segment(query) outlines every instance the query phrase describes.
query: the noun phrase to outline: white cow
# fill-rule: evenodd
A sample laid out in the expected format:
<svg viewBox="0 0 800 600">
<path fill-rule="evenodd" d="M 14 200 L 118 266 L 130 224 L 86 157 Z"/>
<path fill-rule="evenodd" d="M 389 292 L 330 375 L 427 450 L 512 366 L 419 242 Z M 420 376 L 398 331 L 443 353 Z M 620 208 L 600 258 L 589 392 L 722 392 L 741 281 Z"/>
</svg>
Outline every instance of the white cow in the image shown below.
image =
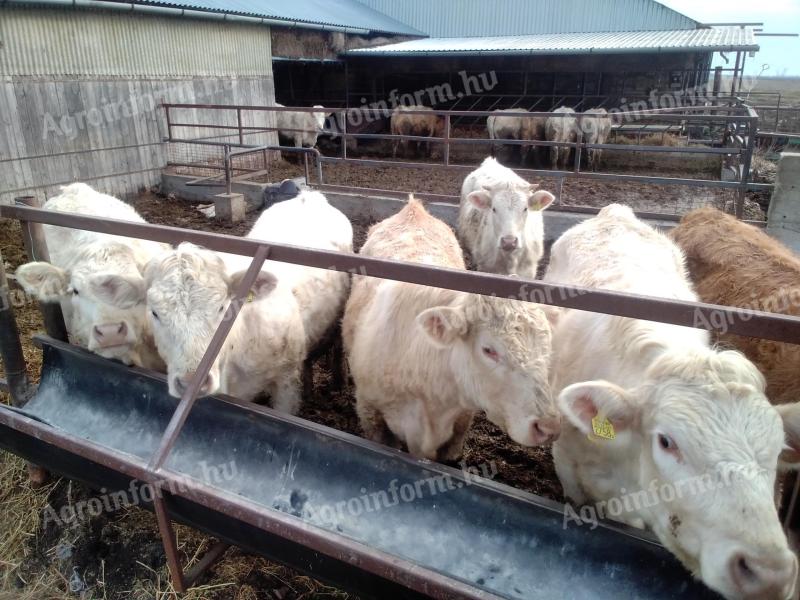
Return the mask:
<svg viewBox="0 0 800 600">
<path fill-rule="evenodd" d="M 143 308 L 123 303 L 115 306 L 119 297 L 127 295 L 129 285 L 139 289 L 143 286 L 141 271 L 148 260 L 169 246 L 153 242 L 81 230 L 43 225 L 51 262 L 33 262 L 20 266 L 16 272 L 16 279 L 27 292 L 45 302 L 60 302 L 71 341 L 104 357 L 147 368 L 162 370 L 164 366 L 157 353 Z M 62 188 L 61 194 L 46 202 L 43 209 L 141 223 L 146 222 L 131 206 L 113 197 L 100 193 L 83 183 L 76 183 Z M 117 283 L 115 276 L 125 276 L 125 283 Z"/>
<path fill-rule="evenodd" d="M 458 223 L 459 236 L 480 271 L 505 274 L 515 274 L 534 279 L 544 248 L 543 211 L 555 200 L 552 193 L 542 190 L 536 191 L 537 185 L 528 183 L 512 171 L 498 163 L 494 158 L 487 157 L 480 167 L 466 177 L 462 186 Z"/>
<path fill-rule="evenodd" d="M 323 106 L 315 105 L 311 108 L 318 108 L 324 110 L 311 112 L 287 111 L 276 111 L 276 126 L 279 130 L 280 135 L 293 140 L 294 147 L 312 147 L 316 145 L 318 136 L 324 129 L 326 117 Z M 275 103 L 275 106 L 284 108 L 283 104 Z"/>
<path fill-rule="evenodd" d="M 252 300 L 244 304 L 222 349 L 200 391 L 202 396 L 220 392 L 249 400 L 264 391 L 270 393 L 275 409 L 294 414 L 301 403 L 300 382 L 303 363 L 308 353 L 341 314 L 349 287 L 348 273 L 267 260 L 252 288 Z M 146 304 L 158 349 L 167 362 L 169 393 L 178 398 L 185 390 L 225 313 L 226 308 L 249 263 L 249 258 L 217 253 L 186 243 L 150 261 L 145 270 L 147 285 L 137 297 L 125 300 Z M 305 191 L 294 198 L 274 205 L 262 213 L 248 234 L 248 238 L 337 251 L 352 251 L 352 227 L 344 215 L 329 204 L 321 193 Z"/>
<path fill-rule="evenodd" d="M 590 144 L 606 144 L 613 124 L 605 108 L 595 108 L 584 112 L 580 118 L 580 125 L 582 130 L 584 142 Z M 588 163 L 591 170 L 595 171 L 599 168 L 602 155 L 602 149 L 588 149 Z"/>
<path fill-rule="evenodd" d="M 553 111 L 554 116 L 548 117 L 545 126 L 545 134 L 547 141 L 554 142 L 576 142 L 578 122 L 574 109 L 563 106 Z M 551 166 L 552 169 L 565 169 L 572 148 L 568 146 L 553 146 L 550 148 Z"/>
<path fill-rule="evenodd" d="M 452 460 L 461 456 L 464 438 L 476 411 L 485 411 L 488 418 L 519 443 L 528 446 L 546 443 L 557 437 L 560 424 L 549 390 L 550 328 L 544 313 L 538 305 L 356 275 L 343 320 L 343 340 L 356 390 L 357 412 L 367 438 L 393 445 L 404 441 L 412 455 L 431 459 Z M 401 260 L 459 269 L 465 268 L 462 254 L 452 229 L 429 214 L 414 197 L 398 214 L 372 227 L 361 255 Z"/>
<path fill-rule="evenodd" d="M 794 588 L 798 562 L 789 549 L 772 500 L 778 458 L 785 441 L 781 417 L 765 398 L 763 377 L 742 354 L 735 352 L 712 349 L 707 331 L 576 310 L 564 310 L 554 330 L 553 382 L 559 408 L 565 419 L 564 430 L 553 451 L 557 472 L 567 496 L 577 503 L 600 502 L 610 516 L 633 525 L 649 527 L 689 570 L 728 599 L 787 599 Z M 690 301 L 698 300 L 687 277 L 682 254 L 675 244 L 636 218 L 629 208 L 611 204 L 594 217 L 568 230 L 554 245 L 545 281 Z"/>
</svg>

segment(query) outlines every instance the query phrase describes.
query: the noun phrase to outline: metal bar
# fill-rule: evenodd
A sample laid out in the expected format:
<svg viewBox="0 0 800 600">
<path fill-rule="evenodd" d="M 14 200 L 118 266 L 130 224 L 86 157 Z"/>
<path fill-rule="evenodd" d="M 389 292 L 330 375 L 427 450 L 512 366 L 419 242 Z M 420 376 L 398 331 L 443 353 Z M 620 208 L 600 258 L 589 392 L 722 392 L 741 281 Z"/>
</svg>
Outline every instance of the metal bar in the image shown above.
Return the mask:
<svg viewBox="0 0 800 600">
<path fill-rule="evenodd" d="M 728 189 L 738 189 L 742 184 L 738 181 L 707 180 L 651 176 L 644 176 L 581 171 L 581 172 L 535 169 L 514 169 L 517 174 L 549 178 L 568 177 L 579 179 L 590 179 L 616 181 L 631 181 L 641 183 L 674 185 L 683 185 L 695 187 L 706 187 Z M 389 166 L 402 168 L 443 169 L 456 170 L 469 173 L 475 169 L 475 165 L 468 165 L 452 164 L 445 166 L 439 163 L 408 162 L 389 160 L 359 159 L 349 159 L 345 161 L 341 158 L 325 156 L 321 159 L 327 163 L 345 162 L 363 165 L 385 167 Z M 747 185 L 748 189 L 755 189 L 770 190 L 774 188 L 772 184 L 749 183 Z"/>
<path fill-rule="evenodd" d="M 306 266 L 361 273 L 365 275 L 473 293 L 513 298 L 521 300 L 716 331 L 724 330 L 729 333 L 796 344 L 800 339 L 800 317 L 776 314 L 697 302 L 688 302 L 574 286 L 547 283 L 539 280 L 531 280 L 388 260 L 359 255 L 273 243 L 269 248 L 270 259 Z M 262 242 L 245 238 L 178 228 L 38 210 L 16 206 L 0 206 L 0 216 L 34 221 L 168 243 L 188 241 L 217 251 L 255 257 L 264 252 Z M 199 384 L 196 376 L 192 384 Z"/>
<path fill-rule="evenodd" d="M 148 466 L 153 471 L 158 471 L 168 456 L 196 400 L 201 385 L 210 370 L 220 351 L 225 340 L 230 332 L 247 296 L 259 273 L 263 264 L 270 252 L 270 246 L 259 243 L 249 267 L 247 271 L 227 308 L 222 321 L 213 336 L 195 372 L 182 396 L 178 405 L 163 435 L 158 448 L 152 456 Z"/>
<path fill-rule="evenodd" d="M 183 574 L 188 587 L 192 587 L 203 574 L 214 564 L 219 560 L 230 547 L 230 544 L 220 541 L 215 544 L 203 557 L 197 564 L 188 571 Z"/>
<path fill-rule="evenodd" d="M 237 121 L 238 129 L 239 143 L 242 144 L 244 143 L 243 135 L 242 122 L 242 111 L 240 107 L 237 111 Z"/>
<path fill-rule="evenodd" d="M 22 407 L 32 395 L 32 389 L 27 377 L 26 365 L 18 328 L 14 313 L 10 290 L 4 267 L 2 254 L 0 251 L 0 358 L 4 367 L 5 375 L 4 386 L 10 397 L 13 406 Z"/>
<path fill-rule="evenodd" d="M 29 260 L 33 261 L 50 262 L 50 258 L 42 225 L 38 223 L 21 220 L 23 241 Z M 68 341 L 68 334 L 60 304 L 47 302 L 39 302 L 40 308 L 43 317 L 45 329 L 50 337 L 64 341 Z M 31 207 L 35 209 L 40 209 L 43 203 L 34 195 L 15 198 L 15 204 L 19 206 Z"/>
<path fill-rule="evenodd" d="M 163 106 L 165 110 L 165 114 L 167 127 L 167 138 L 170 142 L 173 139 L 171 117 L 170 112 L 171 106 L 165 103 Z"/>
<path fill-rule="evenodd" d="M 170 572 L 173 583 L 173 586 L 178 593 L 185 593 L 187 589 L 187 584 L 185 579 L 178 552 L 176 535 L 166 508 L 163 496 L 164 492 L 160 486 L 156 486 L 153 502 L 158 525 Z"/>
<path fill-rule="evenodd" d="M 444 162 L 445 166 L 449 165 L 450 161 L 450 139 L 451 135 L 450 126 L 450 116 L 449 114 L 444 117 L 445 120 L 444 125 Z"/>
</svg>

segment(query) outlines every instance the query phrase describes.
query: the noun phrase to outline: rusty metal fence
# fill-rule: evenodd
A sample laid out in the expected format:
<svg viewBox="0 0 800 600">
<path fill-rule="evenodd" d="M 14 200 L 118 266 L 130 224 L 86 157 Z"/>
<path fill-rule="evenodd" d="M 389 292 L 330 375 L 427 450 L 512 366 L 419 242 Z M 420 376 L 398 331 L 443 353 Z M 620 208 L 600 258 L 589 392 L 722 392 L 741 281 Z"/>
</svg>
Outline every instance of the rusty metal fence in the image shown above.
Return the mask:
<svg viewBox="0 0 800 600">
<path fill-rule="evenodd" d="M 731 97 L 717 106 L 702 106 L 615 112 L 612 116 L 617 125 L 636 124 L 645 127 L 649 124 L 660 124 L 670 127 L 715 127 L 721 131 L 732 126 L 746 143 L 740 148 L 728 148 L 691 145 L 680 146 L 629 144 L 592 144 L 585 141 L 579 126 L 574 142 L 454 137 L 453 120 L 464 117 L 486 119 L 493 111 L 460 111 L 456 110 L 406 111 L 406 114 L 436 115 L 444 123 L 441 137 L 362 133 L 354 125 L 377 119 L 385 119 L 392 113 L 383 108 L 324 109 L 331 114 L 324 133 L 340 140 L 341 146 L 337 156 L 316 156 L 317 160 L 324 165 L 348 164 L 379 168 L 392 167 L 469 172 L 476 166 L 454 162 L 451 150 L 452 145 L 491 146 L 496 144 L 547 148 L 568 147 L 574 153 L 570 168 L 561 170 L 523 168 L 515 169 L 519 175 L 557 178 L 557 202 L 565 179 L 630 182 L 644 184 L 677 185 L 732 190 L 736 195 L 733 212 L 742 218 L 746 191 L 752 190 L 772 190 L 772 184 L 756 183 L 749 180 L 760 116 L 752 108 Z M 252 173 L 269 169 L 268 158 L 264 153 L 262 169 L 235 166 L 225 158 L 232 148 L 249 148 L 254 156 L 257 150 L 297 151 L 290 147 L 267 146 L 251 142 L 253 136 L 278 131 L 276 126 L 246 125 L 244 114 L 255 113 L 270 115 L 282 111 L 312 113 L 321 110 L 308 107 L 237 106 L 193 104 L 164 104 L 167 126 L 167 141 L 171 146 L 192 147 L 218 147 L 218 159 L 195 165 L 199 168 L 215 171 L 226 180 L 250 178 Z M 698 155 L 725 157 L 737 164 L 736 181 L 708 179 L 594 172 L 581 170 L 581 156 L 590 150 L 612 150 L 616 152 L 677 154 L 689 157 Z M 441 160 L 418 162 L 372 158 L 355 158 L 347 153 L 350 140 L 431 143 L 443 148 Z M 318 169 L 316 184 L 330 191 L 412 192 L 416 190 L 387 190 L 328 184 L 324 179 L 323 171 Z M 503 115 L 525 117 L 571 117 L 565 114 L 522 111 Z M 213 122 L 184 120 L 178 117 L 186 111 L 212 116 Z M 188 128 L 212 133 L 194 138 L 182 138 L 179 133 Z M 169 167 L 191 167 L 193 163 L 170 159 Z M 457 201 L 456 196 L 442 196 L 441 201 Z M 235 122 L 225 124 L 232 114 L 236 115 Z M 282 131 L 316 133 L 300 129 Z M 269 122 L 269 116 L 262 119 L 249 119 Z M 590 208 L 578 206 L 578 210 Z"/>
</svg>

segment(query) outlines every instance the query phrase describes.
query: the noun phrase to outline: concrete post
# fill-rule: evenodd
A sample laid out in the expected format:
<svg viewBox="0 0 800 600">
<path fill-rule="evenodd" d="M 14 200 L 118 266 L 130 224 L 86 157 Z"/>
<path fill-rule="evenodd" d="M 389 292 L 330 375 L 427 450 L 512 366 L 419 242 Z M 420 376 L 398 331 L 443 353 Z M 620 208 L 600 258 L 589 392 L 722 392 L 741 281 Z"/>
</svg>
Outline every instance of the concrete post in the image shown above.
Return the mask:
<svg viewBox="0 0 800 600">
<path fill-rule="evenodd" d="M 783 152 L 779 161 L 774 191 L 770 203 L 767 216 L 767 232 L 796 252 L 800 254 L 800 153 Z"/>
<path fill-rule="evenodd" d="M 214 196 L 215 212 L 216 219 L 232 223 L 236 223 L 245 219 L 246 213 L 246 203 L 244 199 L 244 195 L 240 193 L 226 193 Z"/>
</svg>

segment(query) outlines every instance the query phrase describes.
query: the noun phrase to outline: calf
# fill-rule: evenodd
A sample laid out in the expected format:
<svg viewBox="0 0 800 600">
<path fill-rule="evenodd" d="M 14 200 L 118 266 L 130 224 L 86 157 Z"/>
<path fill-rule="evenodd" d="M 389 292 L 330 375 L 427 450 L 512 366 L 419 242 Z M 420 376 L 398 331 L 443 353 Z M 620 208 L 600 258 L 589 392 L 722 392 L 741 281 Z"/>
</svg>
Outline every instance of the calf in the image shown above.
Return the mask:
<svg viewBox="0 0 800 600">
<path fill-rule="evenodd" d="M 703 302 L 800 316 L 800 258 L 779 242 L 762 231 L 714 208 L 701 208 L 686 215 L 670 235 L 686 254 L 689 271 L 699 296 Z M 800 346 L 763 339 L 739 336 L 723 333 L 721 339 L 739 349 L 760 368 L 767 381 L 766 394 L 774 404 L 781 404 L 800 401 Z"/>
<path fill-rule="evenodd" d="M 291 111 L 276 111 L 276 126 L 279 130 L 279 135 L 289 139 L 295 147 L 314 147 L 317 142 L 318 135 L 324 130 L 326 115 L 324 111 L 307 112 Z M 311 108 L 325 109 L 320 105 L 315 105 Z M 275 106 L 283 108 L 282 104 L 275 103 Z"/>
<path fill-rule="evenodd" d="M 547 381 L 550 353 L 550 327 L 543 311 L 534 304 L 361 276 L 355 276 L 343 321 L 343 339 L 356 389 L 357 410 L 363 430 L 368 438 L 391 445 L 403 441 L 414 456 L 451 461 L 461 456 L 464 438 L 476 411 L 485 411 L 488 418 L 519 443 L 527 446 L 546 443 L 558 435 L 559 421 L 552 402 Z M 465 268 L 462 254 L 452 229 L 429 214 L 413 196 L 398 214 L 372 227 L 361 255 L 460 269 Z"/>
<path fill-rule="evenodd" d="M 568 107 L 561 107 L 552 112 L 555 115 L 568 115 L 566 116 L 556 116 L 548 117 L 545 123 L 545 134 L 547 141 L 554 142 L 576 142 L 578 122 L 573 109 Z M 550 149 L 551 169 L 565 169 L 572 149 L 568 146 L 552 146 Z"/>
<path fill-rule="evenodd" d="M 587 111 L 582 114 L 580 118 L 580 125 L 582 130 L 584 142 L 590 144 L 606 144 L 612 127 L 611 119 L 605 109 L 601 108 L 596 108 Z M 597 171 L 600 165 L 602 153 L 602 149 L 592 148 L 588 150 L 588 160 L 589 168 L 593 171 Z"/>
<path fill-rule="evenodd" d="M 164 366 L 158 355 L 145 316 L 144 308 L 118 301 L 118 297 L 127 295 L 130 285 L 139 290 L 143 285 L 141 271 L 149 259 L 169 246 L 153 242 L 81 230 L 43 225 L 51 262 L 31 262 L 18 267 L 15 278 L 27 292 L 44 302 L 60 302 L 71 341 L 101 356 L 147 368 L 163 370 Z M 76 183 L 61 188 L 61 193 L 46 202 L 43 209 L 141 223 L 146 222 L 131 206 L 113 197 L 100 193 L 83 183 Z M 125 283 L 117 283 L 115 276 L 125 276 Z"/>
<path fill-rule="evenodd" d="M 458 223 L 459 236 L 475 263 L 478 270 L 534 278 L 544 249 L 543 211 L 553 202 L 555 196 L 544 190 L 535 191 L 538 186 L 526 182 L 511 170 L 501 165 L 493 158 L 489 157 L 484 160 L 480 167 L 466 177 L 462 187 Z"/>
<path fill-rule="evenodd" d="M 222 349 L 201 387 L 201 396 L 219 391 L 249 401 L 265 390 L 269 393 L 276 409 L 290 413 L 297 412 L 301 401 L 300 384 L 303 363 L 308 351 L 336 321 L 343 306 L 349 285 L 349 275 L 345 273 L 269 261 L 262 268 L 252 289 L 253 301 L 245 303 Z M 167 364 L 169 393 L 178 398 L 184 392 L 225 313 L 226 308 L 250 261 L 244 257 L 218 254 L 190 244 L 182 245 L 150 261 L 145 272 L 146 286 L 138 296 L 126 300 L 147 306 L 157 345 Z M 339 251 L 352 251 L 352 226 L 319 192 L 303 192 L 295 198 L 277 203 L 262 213 L 247 238 Z"/>
<path fill-rule="evenodd" d="M 399 106 L 393 111 L 390 122 L 391 135 L 397 135 L 427 137 L 441 137 L 444 127 L 444 122 L 442 118 L 433 114 L 408 114 L 409 111 L 433 111 L 430 107 L 415 105 Z M 395 139 L 393 143 L 393 158 L 396 158 L 398 143 L 403 145 L 403 155 L 407 154 L 409 140 L 404 140 Z M 429 140 L 426 144 L 426 156 L 431 157 L 431 144 Z M 415 146 L 416 150 L 415 154 L 418 155 L 422 142 L 416 141 Z"/>
<path fill-rule="evenodd" d="M 772 499 L 778 457 L 784 444 L 784 427 L 780 415 L 765 398 L 763 377 L 741 353 L 712 349 L 707 331 L 577 310 L 564 310 L 554 331 L 553 390 L 559 392 L 557 403 L 567 423 L 553 450 L 555 465 L 566 495 L 578 503 L 599 502 L 619 521 L 652 528 L 661 542 L 710 587 L 730 599 L 785 599 L 792 593 L 797 575 L 797 560 L 789 549 Z M 598 214 L 567 231 L 554 245 L 545 281 L 696 302 L 697 298 L 686 275 L 682 253 L 670 240 L 638 220 L 627 206 L 609 205 Z"/>
</svg>

